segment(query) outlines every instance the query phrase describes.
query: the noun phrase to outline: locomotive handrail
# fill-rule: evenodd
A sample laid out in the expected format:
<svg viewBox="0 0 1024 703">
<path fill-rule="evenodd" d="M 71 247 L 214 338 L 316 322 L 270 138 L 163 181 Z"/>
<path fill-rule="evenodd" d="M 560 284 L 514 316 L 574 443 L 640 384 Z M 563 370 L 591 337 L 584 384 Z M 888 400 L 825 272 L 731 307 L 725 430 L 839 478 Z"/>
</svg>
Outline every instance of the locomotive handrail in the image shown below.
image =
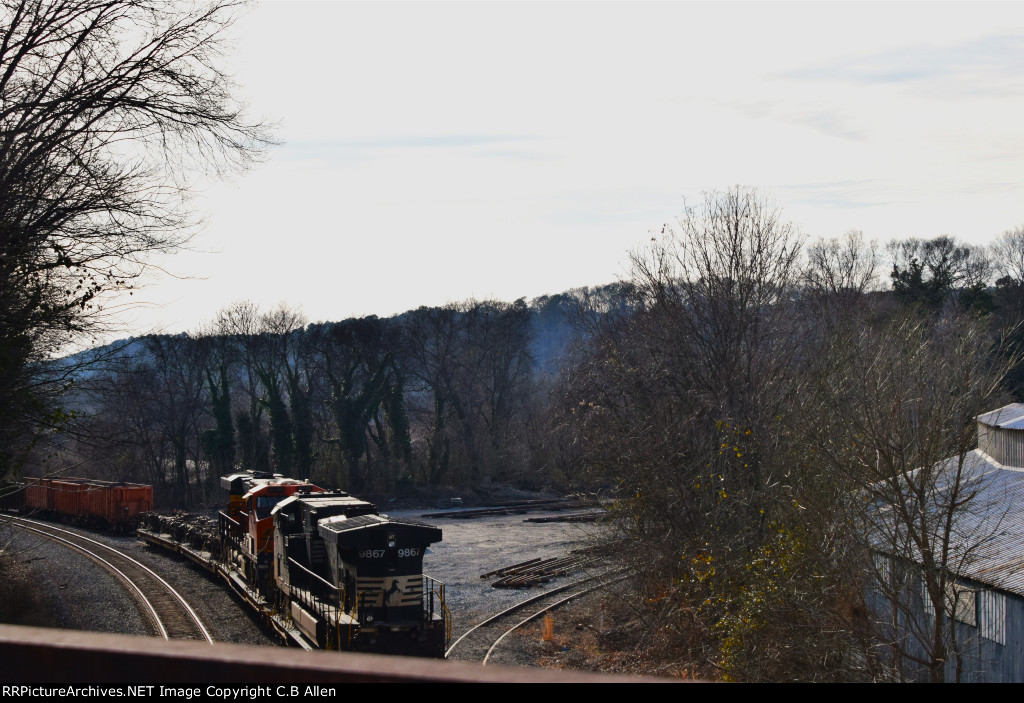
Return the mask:
<svg viewBox="0 0 1024 703">
<path fill-rule="evenodd" d="M 445 585 L 443 583 L 439 585 L 438 596 L 442 611 L 442 616 L 444 620 L 446 645 L 451 641 L 452 613 L 447 605 L 444 593 L 445 589 Z"/>
<path fill-rule="evenodd" d="M 445 584 L 425 574 L 423 576 L 423 588 L 425 594 L 429 594 L 429 598 L 424 598 L 424 607 L 427 611 L 427 622 L 431 621 L 434 614 L 434 598 L 436 594 L 440 607 L 442 617 L 444 621 L 445 629 L 446 643 L 450 641 L 451 637 L 451 629 L 452 619 L 451 612 L 445 601 Z"/>
<path fill-rule="evenodd" d="M 424 595 L 429 594 L 429 598 L 425 598 L 424 606 L 427 610 L 428 618 L 432 618 L 434 613 L 434 589 L 433 584 L 439 584 L 442 589 L 444 585 L 424 573 L 422 583 Z"/>
<path fill-rule="evenodd" d="M 296 589 L 295 592 L 298 600 L 304 605 L 314 610 L 316 614 L 328 620 L 339 620 L 344 596 L 344 591 L 333 585 L 292 558 L 288 556 L 288 562 L 319 581 L 332 591 L 336 592 L 339 596 L 339 605 L 336 606 L 325 602 L 321 599 L 316 597 L 310 591 L 307 599 L 306 594 L 307 589 Z"/>
<path fill-rule="evenodd" d="M 300 569 L 318 580 L 329 588 L 335 591 L 339 591 L 342 590 L 335 586 L 301 564 L 291 557 L 288 557 L 288 562 L 295 565 Z"/>
</svg>

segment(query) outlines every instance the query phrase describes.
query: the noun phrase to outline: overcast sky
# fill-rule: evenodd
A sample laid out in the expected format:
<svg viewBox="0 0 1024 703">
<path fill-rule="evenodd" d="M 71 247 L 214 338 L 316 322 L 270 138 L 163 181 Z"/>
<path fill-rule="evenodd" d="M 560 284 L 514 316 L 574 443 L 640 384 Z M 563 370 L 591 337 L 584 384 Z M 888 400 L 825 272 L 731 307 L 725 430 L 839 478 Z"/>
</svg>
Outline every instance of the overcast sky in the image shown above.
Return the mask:
<svg viewBox="0 0 1024 703">
<path fill-rule="evenodd" d="M 229 65 L 253 114 L 277 122 L 280 145 L 249 174 L 203 189 L 196 203 L 208 223 L 191 251 L 157 263 L 176 275 L 133 295 L 142 302 L 124 318 L 128 333 L 192 331 L 233 301 L 251 299 L 267 309 L 282 301 L 302 308 L 310 321 L 395 312 L 474 297 L 513 300 L 628 276 L 627 255 L 706 191 L 750 184 L 770 194 L 793 223 L 810 236 L 833 236 L 858 228 L 870 238 L 949 235 L 980 243 L 1024 220 L 1024 3 L 795 3 L 261 2 L 236 25 Z"/>
</svg>

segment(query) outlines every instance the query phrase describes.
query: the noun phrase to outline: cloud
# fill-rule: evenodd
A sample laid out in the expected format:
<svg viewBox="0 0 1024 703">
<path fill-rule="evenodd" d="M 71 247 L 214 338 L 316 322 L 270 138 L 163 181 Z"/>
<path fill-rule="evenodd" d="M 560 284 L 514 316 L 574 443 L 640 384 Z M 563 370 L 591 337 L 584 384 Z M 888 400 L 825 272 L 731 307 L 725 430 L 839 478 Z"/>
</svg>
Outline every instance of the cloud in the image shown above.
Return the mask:
<svg viewBox="0 0 1024 703">
<path fill-rule="evenodd" d="M 782 200 L 789 204 L 796 205 L 804 204 L 827 208 L 855 209 L 889 205 L 893 202 L 884 196 L 887 187 L 880 180 L 865 179 L 810 183 L 787 184 L 777 187 L 783 194 Z"/>
<path fill-rule="evenodd" d="M 447 135 L 404 135 L 389 137 L 341 142 L 341 144 L 362 148 L 443 148 L 474 147 L 487 145 L 506 144 L 510 142 L 519 142 L 537 139 L 536 135 L 499 135 L 477 134 L 451 134 Z"/>
<path fill-rule="evenodd" d="M 813 183 L 796 183 L 779 186 L 778 190 L 784 194 L 781 199 L 792 205 L 809 205 L 829 209 L 856 209 L 895 206 L 908 203 L 922 202 L 930 199 L 961 198 L 973 195 L 1001 195 L 1012 194 L 1020 189 L 1020 184 L 1006 181 L 993 181 L 966 183 L 959 179 L 944 183 L 927 182 L 917 184 L 885 178 L 848 180 Z"/>
<path fill-rule="evenodd" d="M 860 141 L 866 138 L 865 130 L 854 125 L 857 116 L 842 105 L 833 106 L 819 98 L 805 99 L 724 100 L 708 99 L 708 103 L 714 106 L 734 111 L 755 121 L 764 121 L 768 120 L 805 126 L 831 137 L 854 141 Z"/>
<path fill-rule="evenodd" d="M 288 140 L 279 157 L 286 160 L 365 161 L 383 157 L 401 151 L 457 151 L 461 154 L 500 159 L 539 159 L 550 158 L 551 154 L 518 146 L 537 141 L 538 137 L 534 135 L 496 134 L 428 134 L 424 135 L 400 135 L 359 139 L 299 140 Z"/>
<path fill-rule="evenodd" d="M 1024 36 L 1010 35 L 988 35 L 953 45 L 939 46 L 922 44 L 862 55 L 854 55 L 817 65 L 780 73 L 772 77 L 793 81 L 885 85 L 925 86 L 934 97 L 948 97 L 969 95 L 977 97 L 1002 97 L 1010 93 L 1024 93 Z"/>
<path fill-rule="evenodd" d="M 624 186 L 616 188 L 596 188 L 584 190 L 559 192 L 556 196 L 537 199 L 538 220 L 551 225 L 576 227 L 603 226 L 619 223 L 632 224 L 635 228 L 623 227 L 622 232 L 631 234 L 642 233 L 646 229 L 668 221 L 680 212 L 681 206 L 679 195 L 674 189 L 661 187 Z"/>
</svg>

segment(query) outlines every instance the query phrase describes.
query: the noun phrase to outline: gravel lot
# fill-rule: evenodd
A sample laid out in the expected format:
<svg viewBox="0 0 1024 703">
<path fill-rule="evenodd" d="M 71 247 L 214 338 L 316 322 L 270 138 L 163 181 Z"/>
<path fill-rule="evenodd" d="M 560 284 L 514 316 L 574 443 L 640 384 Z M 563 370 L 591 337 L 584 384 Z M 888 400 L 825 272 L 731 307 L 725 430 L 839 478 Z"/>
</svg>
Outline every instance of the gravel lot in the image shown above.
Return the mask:
<svg viewBox="0 0 1024 703">
<path fill-rule="evenodd" d="M 453 614 L 453 640 L 486 616 L 509 607 L 531 595 L 529 590 L 492 588 L 489 580 L 480 579 L 481 574 L 537 557 L 545 558 L 563 556 L 573 549 L 585 546 L 597 529 L 593 524 L 549 523 L 525 523 L 526 517 L 542 517 L 563 514 L 556 512 L 539 512 L 465 520 L 450 518 L 421 518 L 422 511 L 391 511 L 391 515 L 416 519 L 441 527 L 444 541 L 431 547 L 424 560 L 424 570 L 426 574 L 445 583 L 448 604 Z"/>
</svg>

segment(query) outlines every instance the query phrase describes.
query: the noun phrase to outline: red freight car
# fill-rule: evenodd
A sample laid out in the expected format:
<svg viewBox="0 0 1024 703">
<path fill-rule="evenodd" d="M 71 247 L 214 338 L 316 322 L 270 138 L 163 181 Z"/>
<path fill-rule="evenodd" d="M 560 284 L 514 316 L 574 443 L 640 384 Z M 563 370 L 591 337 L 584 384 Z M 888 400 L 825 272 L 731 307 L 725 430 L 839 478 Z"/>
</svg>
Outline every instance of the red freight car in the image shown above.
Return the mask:
<svg viewBox="0 0 1024 703">
<path fill-rule="evenodd" d="M 73 517 L 81 517 L 87 515 L 83 509 L 83 495 L 88 487 L 84 482 L 70 479 L 49 480 L 47 501 L 49 509 L 61 515 Z"/>
<path fill-rule="evenodd" d="M 63 477 L 59 478 L 25 478 L 25 505 L 28 509 L 45 511 L 75 521 L 96 523 L 115 528 L 131 527 L 140 513 L 153 510 L 153 491 L 151 486 L 121 482 L 113 482 L 79 478 Z"/>
</svg>

